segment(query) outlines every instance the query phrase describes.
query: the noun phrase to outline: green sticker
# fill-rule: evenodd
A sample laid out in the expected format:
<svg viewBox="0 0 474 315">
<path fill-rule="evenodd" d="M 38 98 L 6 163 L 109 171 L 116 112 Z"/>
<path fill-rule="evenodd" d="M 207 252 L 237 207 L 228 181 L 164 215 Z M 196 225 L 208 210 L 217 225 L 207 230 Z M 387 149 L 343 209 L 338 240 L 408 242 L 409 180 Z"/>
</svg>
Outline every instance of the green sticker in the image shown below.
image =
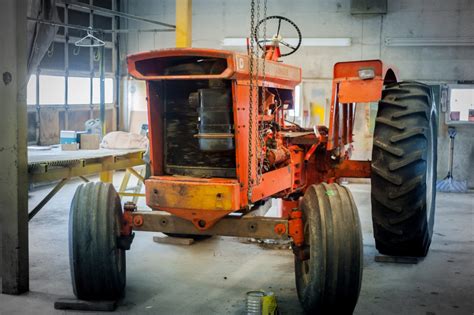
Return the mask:
<svg viewBox="0 0 474 315">
<path fill-rule="evenodd" d="M 330 189 L 326 191 L 326 195 L 329 196 L 335 196 L 335 192 L 332 190 Z"/>
</svg>

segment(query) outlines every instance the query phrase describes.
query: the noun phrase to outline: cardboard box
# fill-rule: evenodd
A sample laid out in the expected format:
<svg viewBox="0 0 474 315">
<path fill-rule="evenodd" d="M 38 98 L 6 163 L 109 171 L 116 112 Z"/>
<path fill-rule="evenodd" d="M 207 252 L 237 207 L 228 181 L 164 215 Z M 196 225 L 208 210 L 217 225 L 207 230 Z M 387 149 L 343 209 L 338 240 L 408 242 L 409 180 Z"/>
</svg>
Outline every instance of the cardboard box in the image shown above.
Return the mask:
<svg viewBox="0 0 474 315">
<path fill-rule="evenodd" d="M 83 150 L 96 150 L 100 148 L 100 136 L 97 134 L 81 134 L 80 137 L 80 149 Z"/>
<path fill-rule="evenodd" d="M 72 144 L 77 143 L 77 138 L 76 131 L 62 130 L 60 132 L 60 144 Z"/>
<path fill-rule="evenodd" d="M 63 143 L 65 144 L 61 144 L 61 150 L 66 151 L 74 151 L 79 149 L 79 145 L 76 143 Z"/>
</svg>

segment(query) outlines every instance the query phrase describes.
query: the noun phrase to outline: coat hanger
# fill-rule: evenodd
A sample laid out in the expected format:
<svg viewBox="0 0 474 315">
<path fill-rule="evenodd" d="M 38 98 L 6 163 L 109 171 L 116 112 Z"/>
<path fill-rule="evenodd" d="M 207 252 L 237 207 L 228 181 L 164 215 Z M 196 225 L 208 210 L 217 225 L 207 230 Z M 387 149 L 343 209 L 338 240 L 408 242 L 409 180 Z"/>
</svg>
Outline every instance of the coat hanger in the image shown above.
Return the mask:
<svg viewBox="0 0 474 315">
<path fill-rule="evenodd" d="M 82 47 L 100 47 L 105 45 L 105 42 L 101 40 L 93 35 L 92 27 L 89 27 L 89 30 L 87 31 L 87 35 L 81 39 L 75 42 L 75 46 Z"/>
</svg>

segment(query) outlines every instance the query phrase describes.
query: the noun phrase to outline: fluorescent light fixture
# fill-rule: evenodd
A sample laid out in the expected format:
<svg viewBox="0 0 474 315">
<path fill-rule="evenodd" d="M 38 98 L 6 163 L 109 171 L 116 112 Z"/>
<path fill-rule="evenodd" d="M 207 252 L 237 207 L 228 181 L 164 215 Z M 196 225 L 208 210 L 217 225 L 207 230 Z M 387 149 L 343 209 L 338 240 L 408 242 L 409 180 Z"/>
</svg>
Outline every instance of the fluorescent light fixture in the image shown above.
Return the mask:
<svg viewBox="0 0 474 315">
<path fill-rule="evenodd" d="M 426 46 L 424 47 L 433 46 L 474 46 L 474 37 L 446 37 L 430 38 L 426 37 L 418 38 L 398 38 L 387 37 L 385 40 L 385 46 L 403 47 L 407 47 Z"/>
<path fill-rule="evenodd" d="M 302 41 L 301 46 L 308 47 L 316 47 L 314 46 L 323 47 L 344 47 L 351 46 L 351 38 L 303 38 Z M 247 46 L 247 38 L 224 38 L 221 42 L 221 46 L 234 46 L 232 47 Z M 298 42 L 298 38 L 284 38 L 284 41 L 291 45 L 296 46 Z"/>
</svg>

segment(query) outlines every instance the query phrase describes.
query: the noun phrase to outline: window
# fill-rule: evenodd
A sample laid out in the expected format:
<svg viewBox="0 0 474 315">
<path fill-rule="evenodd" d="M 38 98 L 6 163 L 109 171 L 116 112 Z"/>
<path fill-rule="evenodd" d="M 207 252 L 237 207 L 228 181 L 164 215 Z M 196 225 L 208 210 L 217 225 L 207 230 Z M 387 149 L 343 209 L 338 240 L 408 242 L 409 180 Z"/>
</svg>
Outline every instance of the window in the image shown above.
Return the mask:
<svg viewBox="0 0 474 315">
<path fill-rule="evenodd" d="M 39 78 L 40 89 L 39 94 L 40 99 L 39 100 L 40 105 L 61 105 L 65 104 L 65 77 L 61 76 L 56 76 L 40 75 Z"/>
<path fill-rule="evenodd" d="M 65 77 L 61 76 L 43 75 L 39 75 L 39 105 L 65 105 Z M 90 105 L 91 90 L 90 77 L 68 77 L 68 105 Z M 37 75 L 31 75 L 27 87 L 27 105 L 36 105 L 36 86 Z M 114 80 L 111 78 L 105 78 L 105 102 L 109 104 L 113 103 L 114 99 Z M 100 104 L 100 78 L 93 78 L 93 104 Z"/>
<path fill-rule="evenodd" d="M 68 77 L 68 104 L 73 105 L 86 104 L 90 104 L 90 92 L 91 88 L 90 85 L 90 78 L 86 77 Z"/>
<path fill-rule="evenodd" d="M 294 117 L 298 117 L 300 116 L 301 100 L 301 85 L 297 85 L 295 88 L 294 93 L 294 109 L 288 110 L 288 116 Z"/>
<path fill-rule="evenodd" d="M 454 85 L 450 86 L 449 93 L 449 114 L 447 118 L 449 123 L 457 122 L 461 123 L 464 122 L 474 122 L 474 86 L 470 85 Z"/>
<path fill-rule="evenodd" d="M 114 92 L 113 79 L 111 78 L 105 78 L 105 85 L 104 83 L 105 89 L 105 103 L 113 103 L 113 90 Z M 100 79 L 98 78 L 94 78 L 93 81 L 93 104 L 99 104 L 100 102 Z"/>
<path fill-rule="evenodd" d="M 37 76 L 35 75 L 31 75 L 28 82 L 27 87 L 27 105 L 36 105 L 36 91 L 37 91 L 36 87 L 36 82 Z"/>
</svg>

